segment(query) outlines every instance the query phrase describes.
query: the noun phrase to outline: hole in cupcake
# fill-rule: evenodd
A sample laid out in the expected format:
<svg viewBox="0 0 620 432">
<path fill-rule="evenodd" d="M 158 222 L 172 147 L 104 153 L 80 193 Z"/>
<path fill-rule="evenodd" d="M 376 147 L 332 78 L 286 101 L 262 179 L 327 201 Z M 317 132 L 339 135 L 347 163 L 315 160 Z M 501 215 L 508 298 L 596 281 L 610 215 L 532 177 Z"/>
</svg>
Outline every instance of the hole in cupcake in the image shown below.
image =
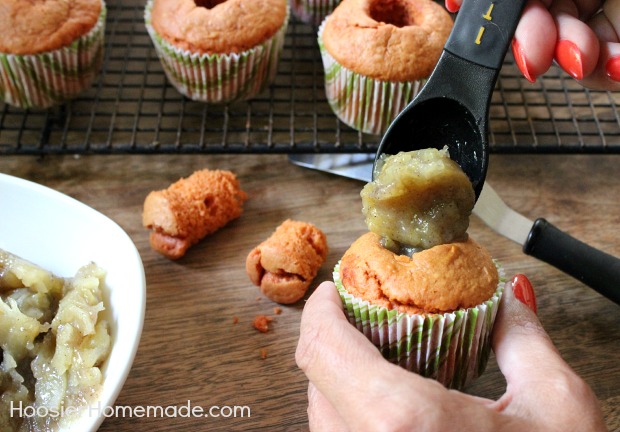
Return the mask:
<svg viewBox="0 0 620 432">
<path fill-rule="evenodd" d="M 397 27 L 404 27 L 413 24 L 410 19 L 406 5 L 397 0 L 380 0 L 371 2 L 369 13 L 371 18 L 375 21 L 393 25 Z"/>
<path fill-rule="evenodd" d="M 203 7 L 207 9 L 211 9 L 222 3 L 223 3 L 227 0 L 194 0 L 195 3 L 197 7 Z"/>
</svg>

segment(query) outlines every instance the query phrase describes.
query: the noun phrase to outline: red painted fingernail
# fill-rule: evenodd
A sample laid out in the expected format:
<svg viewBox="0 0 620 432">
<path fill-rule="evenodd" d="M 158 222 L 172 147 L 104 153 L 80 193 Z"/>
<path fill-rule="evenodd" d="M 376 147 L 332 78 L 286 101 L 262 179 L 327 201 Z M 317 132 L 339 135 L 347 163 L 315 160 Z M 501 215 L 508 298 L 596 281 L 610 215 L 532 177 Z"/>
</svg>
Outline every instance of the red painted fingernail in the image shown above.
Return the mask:
<svg viewBox="0 0 620 432">
<path fill-rule="evenodd" d="M 616 56 L 609 59 L 606 64 L 605 68 L 608 76 L 612 80 L 620 82 L 620 56 Z"/>
<path fill-rule="evenodd" d="M 537 314 L 537 309 L 536 300 L 533 288 L 530 281 L 525 275 L 521 274 L 516 274 L 512 280 L 513 292 L 516 298 L 522 303 L 529 307 L 533 311 Z"/>
<path fill-rule="evenodd" d="M 445 0 L 445 6 L 448 11 L 452 13 L 454 13 L 458 11 L 460 7 L 461 6 L 454 1 L 456 0 Z"/>
<path fill-rule="evenodd" d="M 536 77 L 530 72 L 525 56 L 525 54 L 517 40 L 513 38 L 512 45 L 512 50 L 515 61 L 520 70 L 524 76 L 529 82 L 533 83 L 536 81 Z"/>
<path fill-rule="evenodd" d="M 579 80 L 583 79 L 583 66 L 581 53 L 577 45 L 570 41 L 566 40 L 560 40 L 557 44 L 555 50 L 555 57 L 560 66 L 575 79 Z"/>
</svg>

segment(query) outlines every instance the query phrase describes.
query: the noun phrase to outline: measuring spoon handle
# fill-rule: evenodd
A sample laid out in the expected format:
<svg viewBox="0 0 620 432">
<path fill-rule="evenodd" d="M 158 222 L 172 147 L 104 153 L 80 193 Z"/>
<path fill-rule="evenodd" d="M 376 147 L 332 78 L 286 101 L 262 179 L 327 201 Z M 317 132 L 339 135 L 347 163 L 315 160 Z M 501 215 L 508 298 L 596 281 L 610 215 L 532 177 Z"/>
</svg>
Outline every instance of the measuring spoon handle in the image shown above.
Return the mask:
<svg viewBox="0 0 620 432">
<path fill-rule="evenodd" d="M 511 42 L 526 0 L 464 0 L 455 20 L 453 29 L 444 48 L 447 51 L 470 62 L 486 67 L 499 70 L 503 62 L 508 47 Z"/>
</svg>

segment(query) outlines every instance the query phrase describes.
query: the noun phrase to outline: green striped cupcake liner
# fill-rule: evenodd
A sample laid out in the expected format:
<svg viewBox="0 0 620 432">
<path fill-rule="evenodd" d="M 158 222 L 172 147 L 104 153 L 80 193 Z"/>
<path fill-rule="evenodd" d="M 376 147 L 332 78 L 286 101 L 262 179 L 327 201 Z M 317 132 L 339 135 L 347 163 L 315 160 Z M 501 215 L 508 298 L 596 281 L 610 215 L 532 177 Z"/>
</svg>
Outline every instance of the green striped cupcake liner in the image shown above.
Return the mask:
<svg viewBox="0 0 620 432">
<path fill-rule="evenodd" d="M 275 77 L 289 19 L 289 7 L 282 27 L 272 37 L 261 44 L 241 53 L 228 53 L 206 54 L 194 53 L 174 46 L 157 34 L 151 23 L 151 13 L 153 0 L 149 0 L 146 5 L 144 18 L 146 27 L 169 82 L 183 95 L 193 100 L 216 104 L 226 103 L 238 100 L 246 100 L 255 96 L 271 84 Z"/>
<path fill-rule="evenodd" d="M 500 280 L 494 294 L 490 299 L 475 307 L 442 314 L 409 314 L 375 305 L 351 295 L 343 285 L 340 278 L 339 263 L 334 268 L 333 277 L 349 321 L 373 343 L 387 360 L 415 373 L 438 381 L 448 388 L 462 389 L 483 373 L 487 364 L 491 348 L 490 338 L 505 283 L 504 271 L 499 263 L 495 262 L 500 275 Z"/>
<path fill-rule="evenodd" d="M 45 108 L 62 103 L 75 97 L 92 84 L 101 67 L 103 58 L 106 16 L 107 12 L 104 1 L 102 1 L 101 13 L 97 22 L 90 31 L 67 46 L 59 49 L 31 55 L 20 55 L 0 53 L 0 98 L 6 103 L 21 108 Z"/>
<path fill-rule="evenodd" d="M 325 74 L 325 91 L 328 103 L 335 114 L 342 122 L 359 131 L 370 134 L 382 135 L 394 119 L 417 94 L 421 89 L 426 80 L 422 80 L 402 82 L 394 82 L 378 80 L 356 73 L 339 64 L 324 47 L 322 36 L 325 20 L 318 30 L 318 43 L 322 58 Z"/>
<path fill-rule="evenodd" d="M 340 2 L 342 0 L 291 0 L 290 3 L 293 14 L 303 22 L 314 25 L 320 25 L 323 19 L 331 13 Z"/>
</svg>

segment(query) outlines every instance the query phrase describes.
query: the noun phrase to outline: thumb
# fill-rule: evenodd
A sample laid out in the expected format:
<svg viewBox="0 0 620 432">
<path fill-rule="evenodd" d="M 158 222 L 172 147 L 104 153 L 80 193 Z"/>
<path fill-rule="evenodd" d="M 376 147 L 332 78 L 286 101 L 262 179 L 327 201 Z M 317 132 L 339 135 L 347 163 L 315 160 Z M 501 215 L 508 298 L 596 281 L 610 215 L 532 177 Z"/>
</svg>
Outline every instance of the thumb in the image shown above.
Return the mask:
<svg viewBox="0 0 620 432">
<path fill-rule="evenodd" d="M 506 283 L 496 323 L 493 332 L 493 346 L 499 367 L 504 375 L 509 386 L 517 385 L 532 380 L 545 379 L 547 375 L 547 369 L 569 368 L 562 358 L 536 316 L 536 305 L 535 296 L 531 283 L 524 275 L 516 275 L 512 281 Z"/>
<path fill-rule="evenodd" d="M 515 415 L 540 426 L 540 430 L 565 430 L 567 425 L 573 425 L 573 430 L 601 431 L 606 430 L 596 396 L 584 380 L 579 377 L 562 358 L 535 314 L 535 301 L 534 292 L 528 279 L 522 275 L 518 275 L 506 284 L 493 335 L 493 346 L 498 364 L 507 382 L 506 394 L 498 401 L 498 408 L 505 413 Z"/>
</svg>

